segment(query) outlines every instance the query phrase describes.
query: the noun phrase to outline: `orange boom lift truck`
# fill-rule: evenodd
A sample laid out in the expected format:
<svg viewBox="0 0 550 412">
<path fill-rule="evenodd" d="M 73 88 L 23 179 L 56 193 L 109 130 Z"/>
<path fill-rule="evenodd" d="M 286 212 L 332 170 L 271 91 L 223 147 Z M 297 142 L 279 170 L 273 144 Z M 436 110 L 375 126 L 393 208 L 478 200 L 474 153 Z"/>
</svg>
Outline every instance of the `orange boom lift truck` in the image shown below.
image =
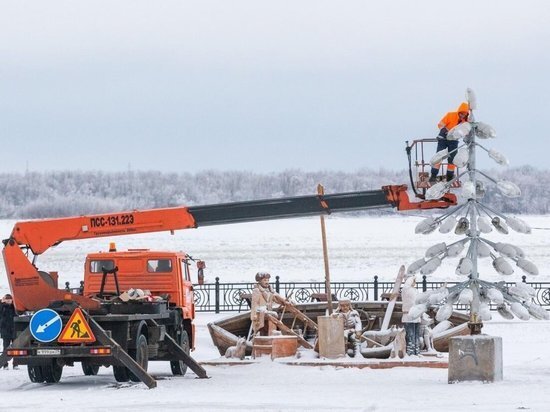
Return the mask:
<svg viewBox="0 0 550 412">
<path fill-rule="evenodd" d="M 86 259 L 83 286 L 75 293 L 58 287 L 58 272 L 40 270 L 36 259 L 50 248 L 64 241 L 195 228 L 202 226 L 316 215 L 347 211 L 393 207 L 402 210 L 445 208 L 457 203 L 453 194 L 446 194 L 442 199 L 410 203 L 406 186 L 386 186 L 379 190 L 261 200 L 189 207 L 180 207 L 21 222 L 16 223 L 10 236 L 4 240 L 3 257 L 16 309 L 19 314 L 16 318 L 16 339 L 0 359 L 1 364 L 10 356 L 20 364 L 27 364 L 29 378 L 33 382 L 57 383 L 65 366 L 81 362 L 84 375 L 96 375 L 100 366 L 112 366 L 115 379 L 120 382 L 141 381 L 152 389 L 157 383 L 147 372 L 148 361 L 169 361 L 174 375 L 184 375 L 188 366 L 201 378 L 207 377 L 206 371 L 188 354 L 195 341 L 193 287 L 190 272 L 190 256 L 182 252 L 139 250 L 117 251 L 113 243 L 109 251 L 89 254 Z M 163 298 L 156 300 L 122 299 L 125 291 L 145 290 Z M 198 262 L 199 271 L 205 266 Z"/>
</svg>

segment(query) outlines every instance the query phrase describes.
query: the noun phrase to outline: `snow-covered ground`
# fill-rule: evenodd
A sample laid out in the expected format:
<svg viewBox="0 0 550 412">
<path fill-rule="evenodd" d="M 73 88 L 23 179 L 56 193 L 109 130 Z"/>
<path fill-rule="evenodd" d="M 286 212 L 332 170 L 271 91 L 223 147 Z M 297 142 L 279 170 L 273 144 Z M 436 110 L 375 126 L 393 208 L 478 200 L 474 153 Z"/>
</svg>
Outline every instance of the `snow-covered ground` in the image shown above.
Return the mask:
<svg viewBox="0 0 550 412">
<path fill-rule="evenodd" d="M 285 366 L 267 361 L 252 365 L 206 367 L 211 379 L 196 379 L 192 371 L 182 378 L 172 378 L 168 363 L 151 363 L 150 370 L 159 380 L 157 389 L 149 390 L 143 385 L 116 385 L 110 369 L 102 368 L 97 377 L 83 377 L 79 366 L 65 368 L 61 382 L 56 385 L 42 385 L 29 383 L 25 366 L 18 370 L 0 370 L 0 410 L 188 410 L 197 411 L 226 410 L 298 411 L 311 410 L 387 411 L 392 410 L 451 411 L 477 410 L 481 411 L 550 410 L 550 353 L 547 343 L 550 339 L 550 321 L 507 322 L 496 320 L 487 323 L 483 332 L 504 337 L 504 381 L 492 384 L 468 383 L 448 385 L 446 369 L 399 368 L 383 370 Z M 119 249 L 147 247 L 153 249 L 184 250 L 196 257 L 206 260 L 208 267 L 207 278 L 211 281 L 218 275 L 222 281 L 251 281 L 258 270 L 268 271 L 284 280 L 323 280 L 323 268 L 319 218 L 309 218 L 222 226 L 180 231 L 173 236 L 164 233 L 63 243 L 40 258 L 37 265 L 43 270 L 59 270 L 60 282 L 70 281 L 75 286 L 82 277 L 82 266 L 86 253 L 106 249 L 110 240 L 116 240 Z M 375 274 L 384 280 L 393 280 L 400 265 L 410 263 L 423 255 L 426 247 L 454 236 L 436 233 L 428 236 L 414 235 L 414 227 L 420 218 L 409 216 L 389 217 L 330 217 L 327 223 L 332 280 L 371 280 Z M 532 235 L 488 235 L 490 239 L 514 243 L 523 248 L 540 269 L 539 281 L 550 281 L 550 237 L 546 230 L 534 230 Z M 199 313 L 197 317 L 197 348 L 193 356 L 200 361 L 220 357 L 207 334 L 206 324 L 221 315 Z M 435 280 L 459 280 L 454 271 L 457 260 L 448 262 L 429 279 Z M 525 217 L 533 227 L 550 228 L 550 217 Z M 500 279 L 485 260 L 481 266 L 481 277 L 490 280 Z M 8 290 L 3 262 L 0 262 L 0 293 Z M 14 221 L 0 221 L 0 233 L 8 237 Z M 518 270 L 509 280 L 520 280 L 522 273 Z"/>
<path fill-rule="evenodd" d="M 0 410 L 50 410 L 54 411 L 79 410 L 163 411 L 168 410 L 209 411 L 245 410 L 250 411 L 424 411 L 548 411 L 550 403 L 550 353 L 547 346 L 550 336 L 550 322 L 531 321 L 501 322 L 496 321 L 485 324 L 484 332 L 503 337 L 504 355 L 504 381 L 491 384 L 473 383 L 447 384 L 447 369 L 396 368 L 383 370 L 288 366 L 274 363 L 267 359 L 259 364 L 236 366 L 205 366 L 211 379 L 197 379 L 191 371 L 183 378 L 172 378 L 168 362 L 151 363 L 149 369 L 158 380 L 157 389 L 148 390 L 143 384 L 117 385 L 110 369 L 101 368 L 98 377 L 83 377 L 78 364 L 71 368 L 66 366 L 60 383 L 55 385 L 31 384 L 24 366 L 17 370 L 0 370 Z M 197 320 L 197 349 L 193 355 L 197 360 L 210 360 L 220 357 L 211 342 L 205 324 L 220 315 L 200 313 Z"/>
</svg>

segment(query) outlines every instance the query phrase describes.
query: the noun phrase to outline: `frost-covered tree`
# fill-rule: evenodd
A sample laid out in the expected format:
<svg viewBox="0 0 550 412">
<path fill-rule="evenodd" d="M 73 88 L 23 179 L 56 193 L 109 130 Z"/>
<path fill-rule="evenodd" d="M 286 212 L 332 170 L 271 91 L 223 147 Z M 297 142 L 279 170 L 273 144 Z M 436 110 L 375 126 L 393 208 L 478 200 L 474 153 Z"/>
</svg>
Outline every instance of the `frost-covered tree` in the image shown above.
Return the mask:
<svg viewBox="0 0 550 412">
<path fill-rule="evenodd" d="M 31 172 L 22 174 L 12 173 L 0 173 L 0 218 L 25 218 L 52 217 L 130 209 L 204 204 L 302 195 L 315 193 L 316 184 L 322 183 L 328 193 L 378 189 L 382 186 L 392 184 L 403 184 L 409 180 L 406 170 L 395 171 L 382 169 L 377 170 L 366 168 L 351 172 L 326 170 L 307 172 L 297 169 L 286 170 L 278 173 L 256 173 L 249 171 L 225 171 L 207 170 L 196 173 L 163 173 L 156 171 L 135 171 L 119 172 L 81 171 Z M 546 173 L 530 167 L 520 167 L 502 172 L 487 171 L 487 173 L 503 179 L 522 184 L 524 197 L 516 201 L 488 192 L 485 198 L 486 203 L 499 212 L 524 213 L 549 213 L 549 206 L 545 200 L 550 196 L 550 183 L 535 178 Z"/>
</svg>

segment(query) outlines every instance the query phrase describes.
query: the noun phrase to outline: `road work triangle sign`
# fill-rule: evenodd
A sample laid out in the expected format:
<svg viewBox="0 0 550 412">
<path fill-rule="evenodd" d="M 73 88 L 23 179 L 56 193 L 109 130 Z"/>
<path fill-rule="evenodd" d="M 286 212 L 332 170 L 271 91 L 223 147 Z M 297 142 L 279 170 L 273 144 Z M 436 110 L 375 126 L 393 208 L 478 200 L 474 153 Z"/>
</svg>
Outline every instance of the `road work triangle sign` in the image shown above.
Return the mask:
<svg viewBox="0 0 550 412">
<path fill-rule="evenodd" d="M 86 343 L 95 342 L 96 339 L 80 308 L 76 308 L 62 331 L 58 340 L 59 343 Z"/>
</svg>

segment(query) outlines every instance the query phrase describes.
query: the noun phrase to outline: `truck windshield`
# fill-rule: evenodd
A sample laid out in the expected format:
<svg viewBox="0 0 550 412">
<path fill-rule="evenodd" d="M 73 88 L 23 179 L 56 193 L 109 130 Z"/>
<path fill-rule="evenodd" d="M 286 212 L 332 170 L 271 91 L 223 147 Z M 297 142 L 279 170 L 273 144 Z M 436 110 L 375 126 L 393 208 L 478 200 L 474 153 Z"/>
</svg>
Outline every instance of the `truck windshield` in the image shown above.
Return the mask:
<svg viewBox="0 0 550 412">
<path fill-rule="evenodd" d="M 104 269 L 105 270 L 112 270 L 114 267 L 114 261 L 112 260 L 94 260 L 90 261 L 90 272 L 93 273 L 102 273 Z"/>
</svg>

